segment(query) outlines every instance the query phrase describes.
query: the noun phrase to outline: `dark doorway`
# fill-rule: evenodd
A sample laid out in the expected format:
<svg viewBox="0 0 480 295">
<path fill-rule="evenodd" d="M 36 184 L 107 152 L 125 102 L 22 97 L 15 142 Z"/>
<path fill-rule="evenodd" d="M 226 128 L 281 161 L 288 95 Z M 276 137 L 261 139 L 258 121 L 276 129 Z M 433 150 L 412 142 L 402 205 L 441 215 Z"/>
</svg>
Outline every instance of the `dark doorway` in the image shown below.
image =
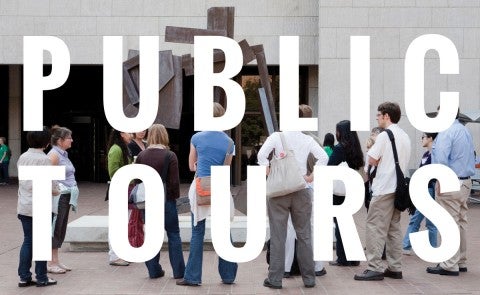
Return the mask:
<svg viewBox="0 0 480 295">
<path fill-rule="evenodd" d="M 8 66 L 1 65 L 0 68 L 0 137 L 4 137 L 8 140 L 8 123 L 9 101 L 9 70 Z M 8 142 L 6 143 L 8 146 Z"/>
<path fill-rule="evenodd" d="M 76 169 L 76 178 L 80 181 L 89 181 L 102 182 L 107 181 L 108 176 L 106 172 L 105 153 L 108 128 L 108 124 L 105 117 L 103 107 L 103 70 L 102 66 L 77 66 L 71 66 L 69 77 L 65 84 L 57 89 L 44 92 L 44 124 L 49 127 L 56 124 L 71 129 L 73 134 L 73 140 L 72 148 L 68 150 L 69 156 Z M 44 70 L 44 75 L 48 75 L 50 71 L 50 66 L 46 66 Z"/>
</svg>

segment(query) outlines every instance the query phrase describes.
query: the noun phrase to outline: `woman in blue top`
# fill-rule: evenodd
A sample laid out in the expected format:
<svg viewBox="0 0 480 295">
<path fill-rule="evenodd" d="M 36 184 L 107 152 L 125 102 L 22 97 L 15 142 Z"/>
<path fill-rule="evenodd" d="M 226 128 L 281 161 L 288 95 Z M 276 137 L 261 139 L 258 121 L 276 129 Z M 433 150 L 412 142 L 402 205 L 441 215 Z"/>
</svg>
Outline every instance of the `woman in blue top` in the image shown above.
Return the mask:
<svg viewBox="0 0 480 295">
<path fill-rule="evenodd" d="M 64 127 L 53 127 L 51 131 L 52 134 L 51 141 L 52 148 L 48 154 L 53 166 L 54 165 L 65 166 L 65 180 L 58 180 L 61 194 L 58 200 L 58 205 L 57 214 L 55 218 L 54 233 L 52 241 L 52 259 L 48 265 L 48 272 L 52 273 L 61 274 L 72 269 L 59 261 L 58 249 L 60 249 L 65 238 L 70 208 L 72 206 L 73 210 L 76 211 L 78 196 L 79 192 L 75 178 L 75 168 L 69 159 L 67 149 L 71 148 L 73 140 L 72 137 L 72 131 Z"/>
<path fill-rule="evenodd" d="M 197 177 L 205 177 L 211 175 L 211 166 L 216 165 L 230 165 L 233 156 L 234 148 L 233 142 L 228 135 L 223 132 L 217 131 L 203 131 L 192 136 L 190 148 L 189 161 L 189 166 L 191 171 L 196 171 Z M 205 221 L 210 212 L 210 206 L 197 206 L 196 203 L 191 201 L 192 221 L 192 237 L 190 243 L 190 252 L 184 275 L 182 280 L 177 281 L 176 285 L 193 286 L 197 286 L 201 285 L 203 254 L 203 245 L 205 230 Z M 238 266 L 237 263 L 229 262 L 219 257 L 218 268 L 223 284 L 231 284 L 235 281 Z M 225 112 L 224 108 L 218 103 L 214 103 L 213 113 L 215 117 L 221 117 Z"/>
</svg>

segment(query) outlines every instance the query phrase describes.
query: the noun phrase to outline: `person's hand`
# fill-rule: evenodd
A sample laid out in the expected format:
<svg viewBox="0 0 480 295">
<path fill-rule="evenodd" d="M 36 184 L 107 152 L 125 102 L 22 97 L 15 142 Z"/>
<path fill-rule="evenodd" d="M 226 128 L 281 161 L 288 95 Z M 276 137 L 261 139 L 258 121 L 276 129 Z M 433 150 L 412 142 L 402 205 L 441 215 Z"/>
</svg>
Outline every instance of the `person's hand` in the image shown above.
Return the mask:
<svg viewBox="0 0 480 295">
<path fill-rule="evenodd" d="M 305 175 L 303 176 L 306 182 L 309 183 L 313 182 L 313 173 L 307 176 L 308 175 Z"/>
</svg>

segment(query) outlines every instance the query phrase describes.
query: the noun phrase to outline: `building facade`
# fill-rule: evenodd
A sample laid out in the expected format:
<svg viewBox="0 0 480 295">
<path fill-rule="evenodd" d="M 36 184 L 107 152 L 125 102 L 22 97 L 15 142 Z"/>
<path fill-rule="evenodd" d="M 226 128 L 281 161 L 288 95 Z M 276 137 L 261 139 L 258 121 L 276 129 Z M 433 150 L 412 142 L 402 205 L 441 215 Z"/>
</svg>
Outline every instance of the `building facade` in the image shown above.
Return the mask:
<svg viewBox="0 0 480 295">
<path fill-rule="evenodd" d="M 13 153 L 10 169 L 12 177 L 17 175 L 15 161 L 26 146 L 22 130 L 23 74 L 23 36 L 57 36 L 67 44 L 71 57 L 71 69 L 69 79 L 62 87 L 44 93 L 44 125 L 61 124 L 74 130 L 74 145 L 70 153 L 82 180 L 105 181 L 105 142 L 109 127 L 103 113 L 102 90 L 103 36 L 117 35 L 124 37 L 123 48 L 125 60 L 129 49 L 138 49 L 138 36 L 153 35 L 160 37 L 160 50 L 172 50 L 175 55 L 194 54 L 192 44 L 169 43 L 164 41 L 166 26 L 207 28 L 207 9 L 217 6 L 235 6 L 234 38 L 237 42 L 245 38 L 251 45 L 263 44 L 272 82 L 278 74 L 279 58 L 279 36 L 290 35 L 300 36 L 300 100 L 311 105 L 319 119 L 318 130 L 321 137 L 328 132 L 334 133 L 336 122 L 349 118 L 350 104 L 350 35 L 370 35 L 371 59 L 371 87 L 370 116 L 371 128 L 375 125 L 376 106 L 384 100 L 398 101 L 404 112 L 404 65 L 406 49 L 414 39 L 423 34 L 440 34 L 449 38 L 456 46 L 460 60 L 460 75 L 439 75 L 439 61 L 436 52 L 428 52 L 425 64 L 425 111 L 434 111 L 439 103 L 439 91 L 460 91 L 460 106 L 462 110 L 480 110 L 480 0 L 269 0 L 259 1 L 195 0 L 137 1 L 113 0 L 1 0 L 0 5 L 0 136 L 6 136 Z M 188 151 L 189 136 L 193 133 L 191 118 L 193 111 L 193 79 L 186 77 L 184 81 L 184 102 L 182 116 L 183 127 L 179 130 L 171 130 L 174 146 L 185 168 Z M 399 125 L 411 135 L 414 152 L 410 164 L 411 168 L 417 168 L 422 150 L 419 141 L 421 133 L 412 126 L 404 114 Z M 258 75 L 253 62 L 243 68 L 238 81 Z M 479 147 L 479 125 L 467 124 L 474 136 L 477 152 Z M 242 128 L 232 131 L 237 141 L 242 137 Z M 246 162 L 237 156 L 236 167 Z M 369 132 L 360 132 L 363 143 Z M 247 115 L 259 115 L 255 111 L 247 110 Z M 237 153 L 245 154 L 241 143 Z M 45 63 L 49 63 L 50 57 L 45 53 Z M 51 70 L 46 65 L 45 76 Z"/>
</svg>

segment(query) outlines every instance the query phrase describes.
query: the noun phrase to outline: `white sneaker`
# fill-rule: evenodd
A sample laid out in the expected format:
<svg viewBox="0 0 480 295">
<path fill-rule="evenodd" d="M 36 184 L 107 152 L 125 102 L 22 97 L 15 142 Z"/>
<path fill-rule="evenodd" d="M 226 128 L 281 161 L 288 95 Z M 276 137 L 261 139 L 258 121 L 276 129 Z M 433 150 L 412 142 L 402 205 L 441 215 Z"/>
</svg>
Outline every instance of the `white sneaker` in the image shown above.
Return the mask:
<svg viewBox="0 0 480 295">
<path fill-rule="evenodd" d="M 407 249 L 403 249 L 402 251 L 403 255 L 406 255 L 411 256 L 412 254 L 412 250 Z"/>
</svg>

